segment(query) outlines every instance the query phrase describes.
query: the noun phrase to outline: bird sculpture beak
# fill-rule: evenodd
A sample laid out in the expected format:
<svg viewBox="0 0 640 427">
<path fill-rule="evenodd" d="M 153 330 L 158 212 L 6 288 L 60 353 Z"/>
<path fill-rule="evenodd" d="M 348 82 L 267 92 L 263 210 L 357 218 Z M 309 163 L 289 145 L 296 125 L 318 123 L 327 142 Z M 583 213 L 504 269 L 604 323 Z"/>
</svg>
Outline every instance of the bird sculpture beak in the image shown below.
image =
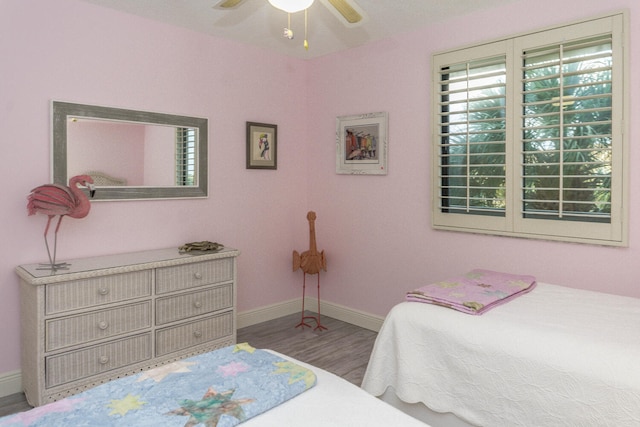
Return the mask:
<svg viewBox="0 0 640 427">
<path fill-rule="evenodd" d="M 95 188 L 93 184 L 87 184 L 87 186 L 89 190 L 89 194 L 91 198 L 93 198 L 95 194 Z"/>
</svg>

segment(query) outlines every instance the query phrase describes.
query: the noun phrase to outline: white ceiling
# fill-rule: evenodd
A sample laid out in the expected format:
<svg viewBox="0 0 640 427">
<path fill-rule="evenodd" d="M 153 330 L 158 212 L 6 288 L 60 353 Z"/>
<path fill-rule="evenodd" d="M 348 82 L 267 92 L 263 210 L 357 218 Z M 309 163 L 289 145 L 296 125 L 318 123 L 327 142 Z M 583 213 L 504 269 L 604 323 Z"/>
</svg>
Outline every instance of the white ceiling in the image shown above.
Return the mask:
<svg viewBox="0 0 640 427">
<path fill-rule="evenodd" d="M 397 33 L 411 31 L 432 23 L 480 10 L 492 8 L 521 0 L 353 0 L 367 15 L 361 24 L 349 27 L 338 18 L 324 0 L 316 0 L 308 12 L 308 33 L 309 51 L 304 50 L 304 12 L 299 12 L 291 15 L 291 27 L 295 35 L 293 41 L 283 37 L 283 30 L 287 25 L 287 14 L 271 6 L 267 0 L 244 0 L 237 8 L 223 10 L 216 7 L 222 0 L 82 0 L 87 2 L 137 15 L 219 37 L 230 39 L 268 49 L 297 58 L 308 59 L 344 50 L 388 37 Z"/>
</svg>

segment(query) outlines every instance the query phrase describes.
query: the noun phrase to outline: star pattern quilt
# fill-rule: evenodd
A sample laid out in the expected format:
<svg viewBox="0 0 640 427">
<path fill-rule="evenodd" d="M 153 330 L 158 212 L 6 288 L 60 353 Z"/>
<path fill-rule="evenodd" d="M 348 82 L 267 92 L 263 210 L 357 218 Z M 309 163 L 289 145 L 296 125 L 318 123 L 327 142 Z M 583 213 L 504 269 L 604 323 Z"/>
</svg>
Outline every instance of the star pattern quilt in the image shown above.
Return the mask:
<svg viewBox="0 0 640 427">
<path fill-rule="evenodd" d="M 107 383 L 73 396 L 20 413 L 0 418 L 0 426 L 109 426 L 113 425 L 144 426 L 189 426 L 225 427 L 234 426 L 276 406 L 315 386 L 317 376 L 310 370 L 266 351 L 256 349 L 244 343 L 178 361 Z"/>
</svg>

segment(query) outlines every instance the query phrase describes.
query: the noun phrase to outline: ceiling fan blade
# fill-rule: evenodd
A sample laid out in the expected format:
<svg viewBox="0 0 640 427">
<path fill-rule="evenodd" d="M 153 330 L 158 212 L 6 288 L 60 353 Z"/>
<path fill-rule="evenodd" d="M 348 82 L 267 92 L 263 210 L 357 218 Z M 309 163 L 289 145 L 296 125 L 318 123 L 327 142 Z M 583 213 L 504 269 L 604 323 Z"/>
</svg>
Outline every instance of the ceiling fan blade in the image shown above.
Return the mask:
<svg viewBox="0 0 640 427">
<path fill-rule="evenodd" d="M 361 21 L 363 17 L 355 8 L 351 6 L 347 0 L 327 0 L 344 18 L 349 24 L 353 24 L 357 23 Z"/>
<path fill-rule="evenodd" d="M 228 8 L 234 8 L 244 0 L 223 0 L 215 7 L 227 9 Z"/>
</svg>

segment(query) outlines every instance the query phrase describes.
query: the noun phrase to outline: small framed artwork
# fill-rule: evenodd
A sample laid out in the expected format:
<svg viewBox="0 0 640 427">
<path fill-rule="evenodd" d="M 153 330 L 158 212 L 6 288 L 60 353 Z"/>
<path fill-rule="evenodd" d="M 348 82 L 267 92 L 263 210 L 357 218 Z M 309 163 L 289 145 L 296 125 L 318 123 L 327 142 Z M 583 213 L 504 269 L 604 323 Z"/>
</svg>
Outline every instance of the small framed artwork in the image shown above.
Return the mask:
<svg viewBox="0 0 640 427">
<path fill-rule="evenodd" d="M 336 126 L 336 174 L 360 174 L 387 175 L 388 127 L 388 113 L 384 112 L 372 113 L 337 117 Z"/>
<path fill-rule="evenodd" d="M 247 141 L 246 156 L 246 169 L 277 169 L 277 125 L 251 122 L 246 122 L 246 137 Z"/>
</svg>

